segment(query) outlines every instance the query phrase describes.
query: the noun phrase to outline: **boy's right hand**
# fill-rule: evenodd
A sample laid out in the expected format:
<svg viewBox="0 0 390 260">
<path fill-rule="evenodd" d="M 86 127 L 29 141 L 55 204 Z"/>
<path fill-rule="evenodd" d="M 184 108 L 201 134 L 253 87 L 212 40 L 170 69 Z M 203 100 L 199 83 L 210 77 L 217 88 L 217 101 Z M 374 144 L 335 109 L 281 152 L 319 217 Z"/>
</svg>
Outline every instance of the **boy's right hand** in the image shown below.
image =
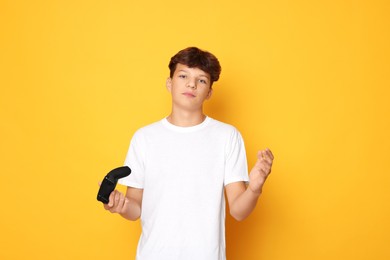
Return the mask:
<svg viewBox="0 0 390 260">
<path fill-rule="evenodd" d="M 104 209 L 109 211 L 112 213 L 117 213 L 121 214 L 125 213 L 128 207 L 129 201 L 129 199 L 120 192 L 118 190 L 114 190 L 110 195 L 109 198 L 109 202 L 108 204 L 104 204 L 103 202 Z M 99 187 L 101 184 L 102 183 L 99 183 Z"/>
<path fill-rule="evenodd" d="M 117 190 L 114 190 L 110 195 L 108 204 L 103 204 L 104 208 L 112 213 L 117 213 L 126 219 L 134 221 L 140 218 L 141 214 L 141 208 L 143 193 L 143 189 L 139 189 L 130 187 L 127 187 L 126 196 Z M 99 186 L 102 184 L 99 182 Z"/>
</svg>

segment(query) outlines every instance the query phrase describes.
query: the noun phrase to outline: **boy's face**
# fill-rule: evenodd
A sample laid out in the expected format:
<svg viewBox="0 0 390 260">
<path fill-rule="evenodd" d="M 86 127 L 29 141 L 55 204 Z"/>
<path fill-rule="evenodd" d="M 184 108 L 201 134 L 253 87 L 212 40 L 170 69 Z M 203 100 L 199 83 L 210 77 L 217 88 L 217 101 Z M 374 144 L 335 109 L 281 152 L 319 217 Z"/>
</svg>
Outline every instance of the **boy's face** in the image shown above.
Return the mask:
<svg viewBox="0 0 390 260">
<path fill-rule="evenodd" d="M 167 79 L 167 88 L 172 95 L 172 99 L 173 105 L 184 109 L 193 111 L 195 110 L 202 109 L 203 102 L 211 97 L 212 93 L 210 78 L 209 74 L 198 68 L 189 68 L 188 66 L 178 63 L 175 71 L 172 77 Z"/>
</svg>

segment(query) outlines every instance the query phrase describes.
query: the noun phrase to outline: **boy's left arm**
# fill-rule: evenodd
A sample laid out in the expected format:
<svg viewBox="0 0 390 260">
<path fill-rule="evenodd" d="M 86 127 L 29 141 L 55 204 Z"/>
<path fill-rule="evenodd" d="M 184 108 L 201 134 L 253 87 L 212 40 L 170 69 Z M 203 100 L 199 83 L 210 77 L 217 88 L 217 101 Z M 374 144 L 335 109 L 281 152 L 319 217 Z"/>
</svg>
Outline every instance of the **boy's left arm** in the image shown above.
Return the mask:
<svg viewBox="0 0 390 260">
<path fill-rule="evenodd" d="M 262 192 L 262 188 L 266 180 L 270 173 L 274 157 L 271 151 L 267 148 L 266 150 L 262 150 L 257 153 L 258 158 L 256 163 L 252 169 L 249 176 L 249 183 L 248 187 L 242 182 L 236 182 L 228 184 L 225 188 L 230 210 L 230 214 L 238 221 L 244 220 L 247 216 L 248 217 L 255 207 L 258 199 Z"/>
</svg>

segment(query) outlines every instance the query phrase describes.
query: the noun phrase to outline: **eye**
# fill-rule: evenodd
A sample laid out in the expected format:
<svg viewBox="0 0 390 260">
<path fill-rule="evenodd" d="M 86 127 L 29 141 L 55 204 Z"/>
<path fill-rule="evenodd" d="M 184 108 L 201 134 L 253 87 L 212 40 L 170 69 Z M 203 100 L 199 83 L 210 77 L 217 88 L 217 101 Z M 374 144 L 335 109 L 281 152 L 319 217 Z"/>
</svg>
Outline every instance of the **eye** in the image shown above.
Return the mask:
<svg viewBox="0 0 390 260">
<path fill-rule="evenodd" d="M 200 79 L 199 82 L 203 84 L 207 84 L 207 81 L 203 79 Z"/>
<path fill-rule="evenodd" d="M 184 78 L 182 79 L 186 78 L 186 75 L 181 74 L 177 77 L 182 78 Z"/>
</svg>

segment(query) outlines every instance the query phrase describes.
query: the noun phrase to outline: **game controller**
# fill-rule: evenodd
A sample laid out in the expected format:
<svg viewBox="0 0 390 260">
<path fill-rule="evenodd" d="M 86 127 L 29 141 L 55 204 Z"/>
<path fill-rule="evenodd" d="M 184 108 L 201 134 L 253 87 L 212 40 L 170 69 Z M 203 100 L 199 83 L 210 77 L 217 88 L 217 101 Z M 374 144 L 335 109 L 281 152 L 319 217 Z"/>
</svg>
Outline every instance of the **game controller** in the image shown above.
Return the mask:
<svg viewBox="0 0 390 260">
<path fill-rule="evenodd" d="M 131 169 L 127 166 L 121 166 L 123 167 L 119 167 L 112 170 L 106 175 L 101 184 L 99 190 L 97 197 L 97 200 L 103 202 L 104 204 L 108 204 L 110 195 L 115 189 L 117 183 L 120 178 L 123 178 L 131 174 Z"/>
</svg>

